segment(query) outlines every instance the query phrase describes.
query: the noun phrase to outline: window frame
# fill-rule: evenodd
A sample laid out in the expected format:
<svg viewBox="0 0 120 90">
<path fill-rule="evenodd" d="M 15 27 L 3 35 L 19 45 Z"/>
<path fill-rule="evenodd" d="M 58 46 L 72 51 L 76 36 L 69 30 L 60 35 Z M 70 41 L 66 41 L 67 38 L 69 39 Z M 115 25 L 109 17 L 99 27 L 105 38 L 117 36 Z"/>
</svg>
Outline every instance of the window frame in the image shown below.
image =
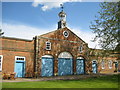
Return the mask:
<svg viewBox="0 0 120 90">
<path fill-rule="evenodd" d="M 97 60 L 92 60 L 92 63 L 96 63 L 97 64 L 98 63 Z"/>
<path fill-rule="evenodd" d="M 63 35 L 66 39 L 69 35 L 69 32 L 67 31 L 63 31 Z M 65 33 L 67 33 L 67 36 L 65 36 Z"/>
<path fill-rule="evenodd" d="M 47 41 L 46 44 L 46 50 L 51 50 L 51 42 Z M 49 42 L 49 47 L 48 45 Z"/>
<path fill-rule="evenodd" d="M 0 61 L 1 64 L 0 69 L 0 73 L 2 70 L 2 65 L 3 59 L 3 55 L 0 55 L 1 59 L 1 63 Z"/>
<path fill-rule="evenodd" d="M 24 56 L 15 56 L 15 61 L 18 61 L 17 58 L 23 58 L 25 59 L 20 61 L 25 61 L 26 57 Z"/>
<path fill-rule="evenodd" d="M 109 69 L 112 69 L 112 65 L 113 63 L 111 59 L 110 61 L 109 59 L 108 64 Z"/>
<path fill-rule="evenodd" d="M 83 46 L 79 46 L 79 52 L 82 53 L 83 51 Z"/>
<path fill-rule="evenodd" d="M 101 62 L 101 68 L 104 69 L 105 69 L 105 61 L 103 59 Z"/>
</svg>

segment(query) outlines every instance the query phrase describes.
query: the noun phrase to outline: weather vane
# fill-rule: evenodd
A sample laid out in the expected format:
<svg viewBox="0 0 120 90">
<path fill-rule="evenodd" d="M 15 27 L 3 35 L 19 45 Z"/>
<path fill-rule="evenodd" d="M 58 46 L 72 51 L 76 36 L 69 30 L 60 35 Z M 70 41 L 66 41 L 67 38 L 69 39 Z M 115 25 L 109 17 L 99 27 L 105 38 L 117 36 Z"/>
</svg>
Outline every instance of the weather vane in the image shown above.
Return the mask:
<svg viewBox="0 0 120 90">
<path fill-rule="evenodd" d="M 62 10 L 63 12 L 64 6 L 63 8 L 63 4 L 60 4 Z"/>
</svg>

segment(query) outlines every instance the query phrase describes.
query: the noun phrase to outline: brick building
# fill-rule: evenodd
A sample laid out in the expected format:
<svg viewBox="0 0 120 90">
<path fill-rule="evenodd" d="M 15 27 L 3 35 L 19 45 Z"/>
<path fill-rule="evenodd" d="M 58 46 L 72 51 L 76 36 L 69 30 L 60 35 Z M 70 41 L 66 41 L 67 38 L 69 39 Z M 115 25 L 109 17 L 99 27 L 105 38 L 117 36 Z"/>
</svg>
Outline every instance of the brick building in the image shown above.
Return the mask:
<svg viewBox="0 0 120 90">
<path fill-rule="evenodd" d="M 2 37 L 0 38 L 1 44 L 0 44 L 1 60 L 1 71 L 4 73 L 9 73 L 16 72 L 16 69 L 21 69 L 19 68 L 24 67 L 20 70 L 24 69 L 23 72 L 24 73 L 19 75 L 23 77 L 24 77 L 25 73 L 27 74 L 28 73 L 33 73 L 34 52 L 34 41 L 21 39 L 6 37 Z"/>
<path fill-rule="evenodd" d="M 16 77 L 32 77 L 36 71 L 37 76 L 51 76 L 60 75 L 58 76 L 65 75 L 81 74 L 96 73 L 113 73 L 113 72 L 118 70 L 118 56 L 113 53 L 111 53 L 107 56 L 102 56 L 103 50 L 91 49 L 89 48 L 87 43 L 85 42 L 73 32 L 69 29 L 66 26 L 66 13 L 62 10 L 59 14 L 60 20 L 58 23 L 58 29 L 52 32 L 47 33 L 39 36 L 35 36 L 32 40 L 18 39 L 19 38 L 1 37 L 0 40 L 1 43 L 0 48 L 0 53 L 1 51 L 0 58 L 0 70 L 4 73 L 10 73 L 14 72 L 16 73 Z"/>
<path fill-rule="evenodd" d="M 96 64 L 97 62 L 97 73 L 111 73 L 116 72 L 120 70 L 120 64 L 119 66 L 120 61 L 119 57 L 120 59 L 119 53 L 117 53 L 114 51 L 108 51 L 100 49 L 90 49 L 89 58 L 89 59 L 92 65 L 93 60 Z"/>
</svg>

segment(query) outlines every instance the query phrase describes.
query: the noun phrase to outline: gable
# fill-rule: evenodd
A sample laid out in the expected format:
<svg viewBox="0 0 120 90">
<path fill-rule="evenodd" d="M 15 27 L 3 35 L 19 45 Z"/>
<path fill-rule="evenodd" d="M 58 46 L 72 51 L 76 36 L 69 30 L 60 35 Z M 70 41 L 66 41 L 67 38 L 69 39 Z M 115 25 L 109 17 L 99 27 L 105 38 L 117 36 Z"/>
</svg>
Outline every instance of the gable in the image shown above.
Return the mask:
<svg viewBox="0 0 120 90">
<path fill-rule="evenodd" d="M 84 41 L 74 33 L 69 29 L 67 27 L 65 28 L 59 29 L 52 32 L 41 35 L 39 37 L 47 38 L 51 39 L 64 40 L 70 41 L 73 42 L 78 42 L 85 43 L 85 41 Z M 69 35 L 66 37 L 65 37 L 63 33 L 65 33 L 63 32 L 67 31 Z"/>
</svg>

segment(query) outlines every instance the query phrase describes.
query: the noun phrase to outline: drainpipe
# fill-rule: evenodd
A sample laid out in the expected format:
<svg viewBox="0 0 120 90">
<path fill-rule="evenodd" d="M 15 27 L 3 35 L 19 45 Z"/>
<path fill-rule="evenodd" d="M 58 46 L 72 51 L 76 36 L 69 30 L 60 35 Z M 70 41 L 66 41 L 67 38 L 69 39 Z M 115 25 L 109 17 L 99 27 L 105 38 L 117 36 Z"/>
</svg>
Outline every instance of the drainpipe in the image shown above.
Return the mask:
<svg viewBox="0 0 120 90">
<path fill-rule="evenodd" d="M 37 61 L 38 57 L 38 36 L 35 36 L 35 72 L 39 72 L 38 71 L 38 59 Z M 34 73 L 36 74 L 38 73 Z"/>
</svg>

